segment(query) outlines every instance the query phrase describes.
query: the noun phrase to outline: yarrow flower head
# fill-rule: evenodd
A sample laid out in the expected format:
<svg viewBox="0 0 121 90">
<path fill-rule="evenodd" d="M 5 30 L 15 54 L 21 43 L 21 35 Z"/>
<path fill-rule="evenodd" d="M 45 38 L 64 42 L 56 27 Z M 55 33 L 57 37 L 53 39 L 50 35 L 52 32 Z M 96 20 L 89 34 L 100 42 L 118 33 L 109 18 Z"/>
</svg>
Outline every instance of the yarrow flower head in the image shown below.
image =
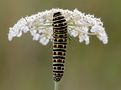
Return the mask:
<svg viewBox="0 0 121 90">
<path fill-rule="evenodd" d="M 53 25 L 52 27 L 53 19 L 53 14 L 57 12 L 61 12 L 64 17 L 65 17 L 67 24 L 67 30 L 69 35 L 73 37 L 77 37 L 79 38 L 79 42 L 85 42 L 85 44 L 89 44 L 89 37 L 92 35 L 96 35 L 99 40 L 100 40 L 105 44 L 109 43 L 108 42 L 108 38 L 107 35 L 103 26 L 103 24 L 99 18 L 96 18 L 92 15 L 86 15 L 86 14 L 81 12 L 76 9 L 72 11 L 68 10 L 58 9 L 51 9 L 46 11 L 40 12 L 37 14 L 31 15 L 33 16 L 28 16 L 24 18 L 21 18 L 14 26 L 10 28 L 8 35 L 9 42 L 10 41 L 15 37 L 21 37 L 23 33 L 31 32 L 29 33 L 33 36 L 33 40 L 39 41 L 41 44 L 46 45 L 47 45 L 49 41 L 53 41 Z"/>
</svg>

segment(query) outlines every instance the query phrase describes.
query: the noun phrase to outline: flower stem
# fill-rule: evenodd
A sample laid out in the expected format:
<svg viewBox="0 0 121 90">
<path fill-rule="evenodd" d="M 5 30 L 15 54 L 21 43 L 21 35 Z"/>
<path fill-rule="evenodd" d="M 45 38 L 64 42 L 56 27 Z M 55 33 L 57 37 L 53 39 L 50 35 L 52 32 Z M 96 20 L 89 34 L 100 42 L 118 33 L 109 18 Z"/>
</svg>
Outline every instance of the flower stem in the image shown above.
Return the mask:
<svg viewBox="0 0 121 90">
<path fill-rule="evenodd" d="M 55 83 L 54 90 L 58 90 L 59 82 L 54 81 L 56 82 Z"/>
</svg>

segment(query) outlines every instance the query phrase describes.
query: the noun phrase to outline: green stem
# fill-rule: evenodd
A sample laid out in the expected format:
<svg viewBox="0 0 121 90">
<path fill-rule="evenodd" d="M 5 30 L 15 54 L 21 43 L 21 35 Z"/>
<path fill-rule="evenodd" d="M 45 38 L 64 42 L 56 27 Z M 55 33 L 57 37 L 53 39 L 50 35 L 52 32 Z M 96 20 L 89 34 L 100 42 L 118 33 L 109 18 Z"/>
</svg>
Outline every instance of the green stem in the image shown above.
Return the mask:
<svg viewBox="0 0 121 90">
<path fill-rule="evenodd" d="M 56 82 L 55 83 L 54 90 L 58 90 L 59 82 L 54 81 Z"/>
</svg>

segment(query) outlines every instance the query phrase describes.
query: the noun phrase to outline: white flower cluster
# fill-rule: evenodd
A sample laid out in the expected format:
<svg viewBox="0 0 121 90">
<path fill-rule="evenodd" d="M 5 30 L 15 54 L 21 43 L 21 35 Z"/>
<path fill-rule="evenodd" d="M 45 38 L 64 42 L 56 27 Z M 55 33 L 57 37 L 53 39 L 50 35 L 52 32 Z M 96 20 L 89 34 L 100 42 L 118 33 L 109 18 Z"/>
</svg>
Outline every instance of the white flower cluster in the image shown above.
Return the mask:
<svg viewBox="0 0 121 90">
<path fill-rule="evenodd" d="M 53 21 L 52 22 L 53 16 L 53 14 L 56 12 L 61 12 L 62 14 L 65 18 L 67 22 L 68 28 L 68 34 L 73 37 L 77 37 L 79 38 L 79 42 L 85 42 L 85 44 L 89 44 L 89 36 L 92 35 L 96 35 L 99 39 L 100 40 L 105 44 L 109 43 L 108 42 L 108 38 L 107 35 L 103 26 L 103 24 L 99 18 L 96 18 L 92 15 L 85 15 L 85 14 L 81 12 L 76 9 L 72 11 L 68 10 L 58 9 L 52 9 L 47 11 L 41 12 L 40 12 L 37 14 L 30 16 L 28 16 L 24 18 L 21 18 L 12 28 L 11 27 L 8 35 L 8 39 L 11 41 L 13 38 L 14 37 L 19 37 L 23 34 L 21 33 L 27 33 L 29 31 L 32 36 L 33 36 L 33 40 L 39 41 L 41 44 L 46 45 L 47 45 L 50 40 L 52 41 L 53 37 L 53 29 L 52 25 Z"/>
</svg>

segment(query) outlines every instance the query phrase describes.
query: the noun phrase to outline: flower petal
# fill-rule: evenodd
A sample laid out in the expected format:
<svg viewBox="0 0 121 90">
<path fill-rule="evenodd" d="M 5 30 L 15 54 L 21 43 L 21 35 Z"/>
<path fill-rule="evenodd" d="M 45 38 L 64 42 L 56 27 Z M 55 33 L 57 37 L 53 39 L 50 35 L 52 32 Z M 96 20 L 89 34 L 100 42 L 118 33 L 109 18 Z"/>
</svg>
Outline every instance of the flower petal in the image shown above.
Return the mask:
<svg viewBox="0 0 121 90">
<path fill-rule="evenodd" d="M 76 37 L 78 36 L 78 31 L 74 30 L 71 28 L 69 28 L 68 32 L 71 36 Z"/>
<path fill-rule="evenodd" d="M 40 37 L 40 35 L 39 34 L 35 34 L 33 37 L 33 41 L 34 40 L 38 41 Z"/>
<path fill-rule="evenodd" d="M 45 37 L 41 37 L 39 42 L 44 45 L 47 45 L 49 41 L 50 40 Z"/>
</svg>

